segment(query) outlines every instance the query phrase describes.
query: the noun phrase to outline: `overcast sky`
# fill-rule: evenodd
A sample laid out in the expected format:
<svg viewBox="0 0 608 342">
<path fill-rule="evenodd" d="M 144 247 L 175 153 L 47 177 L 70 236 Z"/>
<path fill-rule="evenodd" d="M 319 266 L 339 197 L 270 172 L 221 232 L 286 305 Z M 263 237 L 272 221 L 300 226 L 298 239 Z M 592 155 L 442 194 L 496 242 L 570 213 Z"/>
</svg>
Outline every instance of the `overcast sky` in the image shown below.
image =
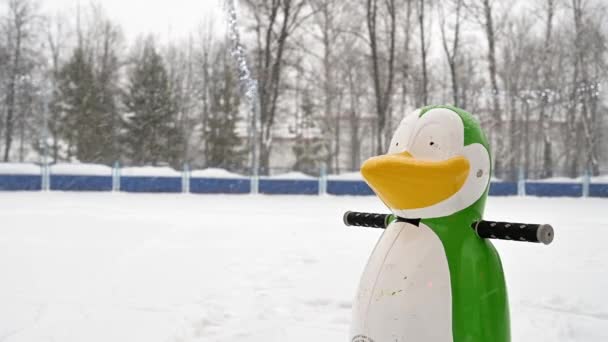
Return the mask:
<svg viewBox="0 0 608 342">
<path fill-rule="evenodd" d="M 216 25 L 224 25 L 224 21 L 221 0 L 99 0 L 95 1 L 83 0 L 39 0 L 43 12 L 54 13 L 58 11 L 66 11 L 74 14 L 79 2 L 82 9 L 92 3 L 101 4 L 110 18 L 121 25 L 127 39 L 131 40 L 143 33 L 154 33 L 165 39 L 170 38 L 185 37 L 190 32 L 194 32 L 200 23 L 207 18 L 215 18 Z"/>
</svg>

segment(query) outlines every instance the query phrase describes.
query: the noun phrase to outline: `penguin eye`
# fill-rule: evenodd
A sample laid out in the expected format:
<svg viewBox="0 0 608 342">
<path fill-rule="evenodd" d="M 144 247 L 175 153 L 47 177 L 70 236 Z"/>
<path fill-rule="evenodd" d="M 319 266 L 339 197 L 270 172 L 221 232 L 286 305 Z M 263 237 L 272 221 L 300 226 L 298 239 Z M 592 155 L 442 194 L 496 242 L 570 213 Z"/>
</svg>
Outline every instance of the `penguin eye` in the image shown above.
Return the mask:
<svg viewBox="0 0 608 342">
<path fill-rule="evenodd" d="M 449 131 L 446 132 L 446 129 L 438 123 L 429 123 L 420 128 L 413 140 L 410 150 L 413 156 L 420 159 L 433 160 L 442 160 L 450 156 Z"/>
<path fill-rule="evenodd" d="M 398 141 L 395 145 L 396 146 L 398 146 L 399 145 Z"/>
</svg>

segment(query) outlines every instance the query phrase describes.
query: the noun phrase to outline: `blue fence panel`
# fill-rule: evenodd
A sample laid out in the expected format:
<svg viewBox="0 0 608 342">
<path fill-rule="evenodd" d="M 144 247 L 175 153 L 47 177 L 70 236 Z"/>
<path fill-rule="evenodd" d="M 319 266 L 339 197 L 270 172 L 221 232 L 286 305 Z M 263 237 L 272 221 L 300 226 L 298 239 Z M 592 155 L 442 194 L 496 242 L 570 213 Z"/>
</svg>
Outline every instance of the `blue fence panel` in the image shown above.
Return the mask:
<svg viewBox="0 0 608 342">
<path fill-rule="evenodd" d="M 112 176 L 87 175 L 50 175 L 50 190 L 71 191 L 112 191 Z"/>
<path fill-rule="evenodd" d="M 7 174 L 5 175 L 0 175 L 0 191 L 30 191 L 41 190 L 42 185 L 42 180 L 40 175 L 13 175 Z"/>
<path fill-rule="evenodd" d="M 517 182 L 490 182 L 489 196 L 510 196 L 517 195 L 518 191 L 517 186 Z"/>
<path fill-rule="evenodd" d="M 354 195 L 365 196 L 374 194 L 370 187 L 363 181 L 353 180 L 328 180 L 327 185 L 327 193 L 334 195 Z"/>
<path fill-rule="evenodd" d="M 553 197 L 582 197 L 582 184 L 578 183 L 562 183 L 540 182 L 526 182 L 526 195 L 532 196 Z"/>
<path fill-rule="evenodd" d="M 207 178 L 190 178 L 190 193 L 250 193 L 250 179 Z"/>
<path fill-rule="evenodd" d="M 259 193 L 270 194 L 299 194 L 314 195 L 318 194 L 318 180 L 305 180 L 271 179 L 259 179 Z"/>
<path fill-rule="evenodd" d="M 182 177 L 163 177 L 141 176 L 121 176 L 120 183 L 120 190 L 127 192 L 146 192 L 169 193 L 182 192 Z"/>
<path fill-rule="evenodd" d="M 125 176 L 121 176 L 120 183 L 121 191 L 132 192 L 161 192 L 178 193 L 182 191 L 182 177 Z M 112 191 L 112 176 L 72 175 L 51 175 L 50 180 L 50 190 L 77 191 Z M 251 188 L 250 179 L 246 178 L 190 178 L 190 192 L 195 193 L 250 193 Z M 259 179 L 259 192 L 266 194 L 301 194 L 316 195 L 319 190 L 319 180 Z M 533 196 L 562 197 L 562 196 L 577 197 L 582 196 L 582 184 L 578 183 L 536 182 L 531 181 L 525 184 L 526 195 Z M 41 190 L 41 175 L 12 175 L 0 175 L 0 191 Z M 334 195 L 373 195 L 373 192 L 364 181 L 356 180 L 327 180 L 327 193 Z M 491 182 L 489 193 L 492 196 L 502 196 L 517 195 L 517 182 Z M 608 183 L 591 183 L 589 187 L 589 197 L 608 197 Z"/>
<path fill-rule="evenodd" d="M 589 196 L 592 197 L 608 197 L 608 183 L 596 184 L 591 183 L 589 186 Z"/>
</svg>

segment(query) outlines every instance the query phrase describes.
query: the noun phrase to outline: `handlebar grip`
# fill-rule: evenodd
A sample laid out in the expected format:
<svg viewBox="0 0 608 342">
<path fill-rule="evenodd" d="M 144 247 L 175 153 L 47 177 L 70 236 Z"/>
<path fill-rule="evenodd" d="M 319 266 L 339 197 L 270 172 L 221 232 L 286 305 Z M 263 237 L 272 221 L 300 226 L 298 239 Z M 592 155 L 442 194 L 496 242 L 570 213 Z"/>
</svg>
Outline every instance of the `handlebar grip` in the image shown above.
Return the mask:
<svg viewBox="0 0 608 342">
<path fill-rule="evenodd" d="M 551 225 L 547 224 L 532 224 L 507 222 L 483 221 L 474 222 L 471 226 L 481 238 L 486 238 L 508 240 L 532 242 L 538 243 L 549 244 L 553 241 L 554 235 L 554 231 Z"/>
<path fill-rule="evenodd" d="M 361 212 L 346 211 L 343 217 L 343 221 L 346 226 L 353 226 L 368 227 L 385 229 L 388 225 L 390 218 L 393 215 L 387 214 L 369 213 Z"/>
</svg>

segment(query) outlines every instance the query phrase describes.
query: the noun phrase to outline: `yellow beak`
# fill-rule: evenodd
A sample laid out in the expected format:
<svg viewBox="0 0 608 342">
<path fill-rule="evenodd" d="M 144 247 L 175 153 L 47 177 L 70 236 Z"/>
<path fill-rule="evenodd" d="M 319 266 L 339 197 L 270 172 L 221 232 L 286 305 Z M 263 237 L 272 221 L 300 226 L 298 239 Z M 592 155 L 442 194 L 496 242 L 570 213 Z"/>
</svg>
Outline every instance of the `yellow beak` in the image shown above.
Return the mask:
<svg viewBox="0 0 608 342">
<path fill-rule="evenodd" d="M 465 182 L 469 173 L 470 165 L 467 159 L 462 156 L 455 157 L 441 161 L 427 161 L 415 159 L 409 152 L 373 157 L 364 162 L 361 168 L 361 172 L 366 181 L 385 204 L 391 208 L 399 210 L 422 208 L 433 205 L 446 199 L 458 192 Z"/>
</svg>

